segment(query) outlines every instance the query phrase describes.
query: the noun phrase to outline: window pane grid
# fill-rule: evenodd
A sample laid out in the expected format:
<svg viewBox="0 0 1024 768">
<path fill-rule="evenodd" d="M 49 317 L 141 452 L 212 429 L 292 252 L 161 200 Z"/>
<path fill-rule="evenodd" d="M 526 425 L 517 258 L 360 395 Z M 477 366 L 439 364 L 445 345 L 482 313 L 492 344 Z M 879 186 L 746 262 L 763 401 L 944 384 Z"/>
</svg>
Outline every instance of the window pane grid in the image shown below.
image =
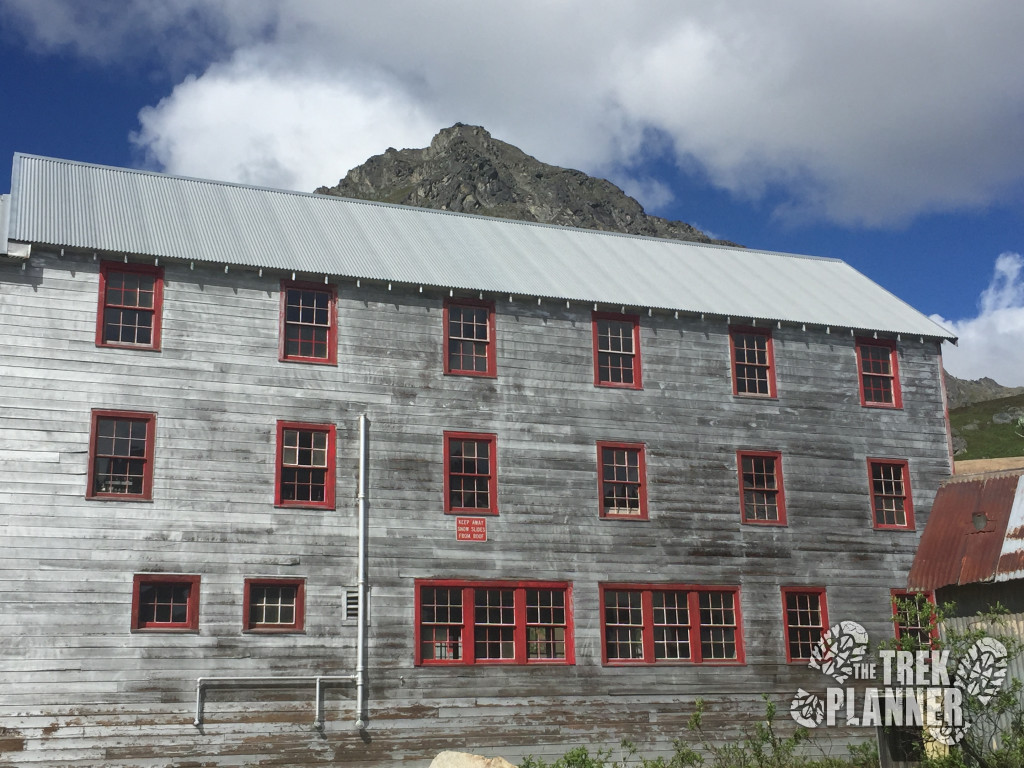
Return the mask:
<svg viewBox="0 0 1024 768">
<path fill-rule="evenodd" d="M 915 646 L 914 650 L 930 648 L 934 640 L 935 607 L 925 594 L 919 593 L 898 593 L 894 595 L 896 611 L 896 632 L 898 639 L 909 638 Z"/>
<path fill-rule="evenodd" d="M 297 587 L 293 585 L 250 585 L 250 604 L 249 621 L 251 626 L 292 626 L 296 624 Z"/>
<path fill-rule="evenodd" d="M 789 656 L 791 660 L 810 660 L 813 649 L 821 638 L 824 628 L 821 594 L 816 592 L 786 592 L 786 625 Z"/>
<path fill-rule="evenodd" d="M 286 290 L 285 321 L 285 356 L 325 360 L 330 359 L 331 302 L 332 294 L 328 291 L 290 288 Z"/>
<path fill-rule="evenodd" d="M 631 384 L 635 383 L 634 375 L 635 355 L 635 326 L 634 322 L 600 319 L 596 320 L 598 383 Z"/>
<path fill-rule="evenodd" d="M 641 491 L 642 487 L 640 453 L 640 448 L 612 448 L 604 447 L 602 451 L 602 508 L 605 514 L 642 515 Z"/>
<path fill-rule="evenodd" d="M 329 432 L 317 430 L 283 429 L 282 441 L 281 498 L 285 501 L 324 502 L 326 497 L 329 451 Z"/>
<path fill-rule="evenodd" d="M 605 643 L 607 658 L 611 660 L 643 660 L 643 630 L 642 591 L 606 591 L 605 596 Z"/>
<path fill-rule="evenodd" d="M 463 590 L 459 587 L 423 587 L 421 591 L 421 613 L 420 617 L 421 633 L 420 651 L 422 659 L 456 661 L 462 659 L 463 603 Z"/>
<path fill-rule="evenodd" d="M 103 314 L 103 339 L 105 343 L 152 346 L 156 298 L 156 277 L 114 270 L 108 270 L 105 275 L 106 285 Z"/>
<path fill-rule="evenodd" d="M 489 440 L 457 439 L 453 438 L 448 441 L 449 453 L 449 504 L 451 509 L 476 509 L 489 510 L 491 506 L 490 490 L 491 482 L 491 444 Z"/>
<path fill-rule="evenodd" d="M 149 421 L 142 419 L 99 417 L 96 421 L 96 429 L 93 480 L 93 493 L 104 494 L 143 495 L 145 490 L 145 477 L 148 459 L 147 453 Z"/>
<path fill-rule="evenodd" d="M 686 592 L 655 591 L 652 595 L 654 638 L 654 655 L 656 660 L 690 660 L 690 628 L 688 604 L 688 596 Z"/>
<path fill-rule="evenodd" d="M 769 337 L 761 334 L 733 333 L 734 374 L 737 393 L 746 394 L 770 395 L 770 364 L 768 350 Z"/>
<path fill-rule="evenodd" d="M 865 402 L 869 403 L 890 405 L 894 404 L 895 378 L 892 363 L 892 349 L 886 346 L 865 344 L 860 346 L 861 374 Z"/>
<path fill-rule="evenodd" d="M 565 592 L 561 590 L 539 589 L 526 589 L 527 659 L 566 660 L 566 625 Z"/>
<path fill-rule="evenodd" d="M 746 519 L 760 521 L 780 521 L 778 498 L 779 490 L 775 457 L 743 456 L 741 460 L 744 501 L 743 511 Z"/>
<path fill-rule="evenodd" d="M 568 589 L 563 586 L 523 586 L 479 583 L 454 586 L 419 585 L 420 604 L 418 620 L 419 644 L 419 662 L 510 663 L 518 664 L 554 662 L 572 663 L 570 612 L 568 606 Z M 463 647 L 464 639 L 471 646 Z"/>
<path fill-rule="evenodd" d="M 191 583 L 152 583 L 142 582 L 139 587 L 139 626 L 143 627 L 159 624 L 188 624 L 188 606 L 191 590 Z"/>
<path fill-rule="evenodd" d="M 448 310 L 448 363 L 450 372 L 463 372 L 484 373 L 488 372 L 490 335 L 490 312 L 487 308 L 449 305 Z"/>
<path fill-rule="evenodd" d="M 729 592 L 698 592 L 700 615 L 701 655 L 704 660 L 737 660 L 737 625 L 733 594 Z"/>
<path fill-rule="evenodd" d="M 488 589 L 476 588 L 475 593 L 475 657 L 479 660 L 515 660 L 515 632 L 516 626 L 515 595 L 512 589 Z"/>
<path fill-rule="evenodd" d="M 906 526 L 908 522 L 906 511 L 906 490 L 904 476 L 904 467 L 900 464 L 875 463 L 871 464 L 872 474 L 873 497 L 876 525 Z"/>
<path fill-rule="evenodd" d="M 605 659 L 609 662 L 640 661 L 648 663 L 738 661 L 740 657 L 738 617 L 734 592 L 647 588 L 634 590 L 608 589 L 603 592 L 604 602 L 603 626 Z"/>
</svg>

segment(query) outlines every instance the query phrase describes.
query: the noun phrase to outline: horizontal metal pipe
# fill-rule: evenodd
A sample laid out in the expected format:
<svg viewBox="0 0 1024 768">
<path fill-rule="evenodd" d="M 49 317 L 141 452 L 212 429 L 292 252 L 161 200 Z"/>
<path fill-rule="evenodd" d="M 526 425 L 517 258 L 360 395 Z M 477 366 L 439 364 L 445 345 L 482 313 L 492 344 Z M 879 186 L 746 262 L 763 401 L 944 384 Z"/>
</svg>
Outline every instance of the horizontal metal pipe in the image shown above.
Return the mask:
<svg viewBox="0 0 1024 768">
<path fill-rule="evenodd" d="M 271 685 L 310 681 L 315 682 L 316 700 L 314 725 L 319 728 L 322 724 L 321 716 L 320 695 L 321 683 L 327 681 L 356 681 L 357 675 L 316 675 L 294 676 L 235 676 L 199 677 L 196 681 L 196 709 L 193 723 L 195 727 L 201 727 L 203 719 L 203 707 L 202 690 L 204 686 L 211 685 L 236 684 L 245 685 Z"/>
</svg>

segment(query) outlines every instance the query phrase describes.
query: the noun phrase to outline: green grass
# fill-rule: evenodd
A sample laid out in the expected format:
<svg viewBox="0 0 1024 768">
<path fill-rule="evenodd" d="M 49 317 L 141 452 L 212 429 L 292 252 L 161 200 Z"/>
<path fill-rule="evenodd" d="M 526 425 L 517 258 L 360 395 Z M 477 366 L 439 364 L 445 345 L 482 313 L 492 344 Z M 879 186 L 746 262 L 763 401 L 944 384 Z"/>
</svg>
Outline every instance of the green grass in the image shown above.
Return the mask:
<svg viewBox="0 0 1024 768">
<path fill-rule="evenodd" d="M 1013 409 L 1019 409 L 1019 413 L 1024 414 L 1024 394 L 1015 396 L 982 402 L 950 410 L 949 415 L 954 434 L 963 438 L 967 443 L 967 451 L 956 455 L 957 460 L 981 459 L 1024 456 L 1024 439 L 1015 433 L 1024 434 L 1024 430 L 1013 423 L 997 424 L 991 419 L 995 414 Z"/>
</svg>

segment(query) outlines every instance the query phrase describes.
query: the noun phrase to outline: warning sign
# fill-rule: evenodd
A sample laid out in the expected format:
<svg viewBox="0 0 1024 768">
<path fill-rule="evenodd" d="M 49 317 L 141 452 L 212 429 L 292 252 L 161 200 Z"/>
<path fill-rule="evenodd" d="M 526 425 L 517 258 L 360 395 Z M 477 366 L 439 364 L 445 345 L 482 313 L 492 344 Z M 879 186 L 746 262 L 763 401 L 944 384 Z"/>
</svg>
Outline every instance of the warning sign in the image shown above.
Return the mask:
<svg viewBox="0 0 1024 768">
<path fill-rule="evenodd" d="M 487 541 L 486 518 L 462 517 L 456 518 L 456 537 L 458 541 Z"/>
</svg>

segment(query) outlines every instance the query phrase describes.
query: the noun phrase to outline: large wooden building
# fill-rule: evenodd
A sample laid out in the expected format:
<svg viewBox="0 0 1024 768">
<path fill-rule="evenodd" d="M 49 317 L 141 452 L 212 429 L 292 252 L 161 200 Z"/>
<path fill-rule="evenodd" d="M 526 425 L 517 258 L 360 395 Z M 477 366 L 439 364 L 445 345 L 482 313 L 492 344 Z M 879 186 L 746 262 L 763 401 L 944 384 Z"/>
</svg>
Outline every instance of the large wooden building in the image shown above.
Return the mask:
<svg viewBox="0 0 1024 768">
<path fill-rule="evenodd" d="M 892 636 L 891 593 L 903 587 L 935 490 L 951 470 L 939 347 L 949 333 L 840 261 L 556 227 L 255 188 L 17 154 L 10 195 L 0 198 L 0 290 L 2 590 L 0 669 L 0 764 L 142 766 L 426 763 L 441 748 L 553 756 L 572 746 L 633 740 L 646 752 L 667 749 L 702 696 L 712 725 L 758 717 L 767 693 L 785 709 L 797 688 L 821 684 L 805 660 L 828 623 L 854 618 L 875 637 Z M 831 728 L 828 739 L 873 735 Z"/>
</svg>

